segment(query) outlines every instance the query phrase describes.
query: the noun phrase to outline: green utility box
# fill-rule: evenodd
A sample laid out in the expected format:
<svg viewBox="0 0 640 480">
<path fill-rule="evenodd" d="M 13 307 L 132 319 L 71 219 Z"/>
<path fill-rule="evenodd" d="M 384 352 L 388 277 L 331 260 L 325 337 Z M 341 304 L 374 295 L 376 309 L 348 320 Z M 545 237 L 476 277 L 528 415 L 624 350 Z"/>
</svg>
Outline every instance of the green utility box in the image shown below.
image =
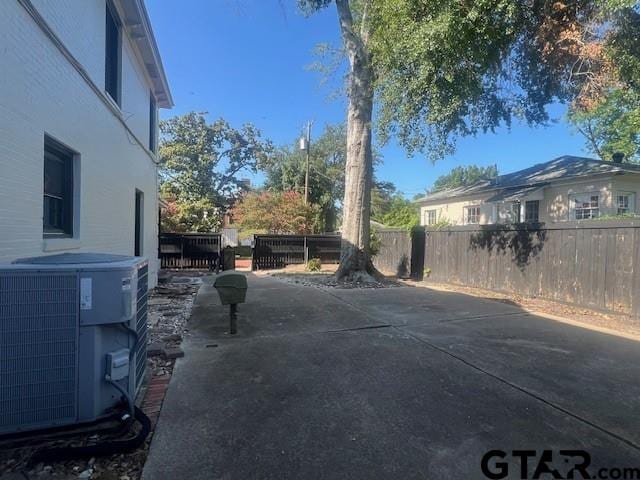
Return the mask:
<svg viewBox="0 0 640 480">
<path fill-rule="evenodd" d="M 220 273 L 214 281 L 214 286 L 217 290 L 221 301 L 223 305 L 234 305 L 245 302 L 247 287 L 247 280 L 245 275 L 231 271 Z"/>
</svg>

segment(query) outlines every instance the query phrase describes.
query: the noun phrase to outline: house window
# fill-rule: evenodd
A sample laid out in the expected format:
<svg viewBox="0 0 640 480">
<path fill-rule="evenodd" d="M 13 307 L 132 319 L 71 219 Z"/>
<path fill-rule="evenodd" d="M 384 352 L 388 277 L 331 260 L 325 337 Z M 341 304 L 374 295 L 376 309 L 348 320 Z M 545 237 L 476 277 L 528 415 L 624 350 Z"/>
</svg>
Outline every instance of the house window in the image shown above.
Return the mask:
<svg viewBox="0 0 640 480">
<path fill-rule="evenodd" d="M 152 152 L 156 153 L 156 141 L 157 119 L 157 107 L 155 98 L 151 92 L 150 97 L 150 101 L 149 124 L 149 148 Z"/>
<path fill-rule="evenodd" d="M 45 236 L 73 236 L 73 161 L 74 153 L 49 137 L 45 137 L 44 152 L 44 175 L 43 210 L 43 231 Z"/>
<path fill-rule="evenodd" d="M 571 201 L 575 216 L 575 220 L 579 220 L 596 218 L 600 216 L 599 201 L 599 195 L 595 194 L 583 194 L 579 195 L 576 195 L 572 197 Z"/>
<path fill-rule="evenodd" d="M 530 201 L 525 201 L 525 222 L 535 223 L 539 222 L 539 200 L 534 200 Z"/>
<path fill-rule="evenodd" d="M 426 213 L 426 225 L 432 225 L 436 223 L 437 221 L 437 210 L 433 209 L 435 210 L 428 210 Z"/>
<path fill-rule="evenodd" d="M 105 90 L 118 105 L 120 104 L 120 81 L 121 59 L 120 48 L 121 44 L 120 25 L 114 12 L 111 6 L 107 3 L 106 10 L 106 26 L 105 37 L 106 41 L 105 56 Z"/>
<path fill-rule="evenodd" d="M 471 206 L 469 207 L 465 207 L 465 224 L 479 224 L 480 218 L 480 206 Z"/>
<path fill-rule="evenodd" d="M 629 193 L 620 193 L 616 195 L 616 199 L 617 215 L 623 215 L 633 213 L 635 209 L 634 206 L 634 201 L 633 194 Z"/>
</svg>

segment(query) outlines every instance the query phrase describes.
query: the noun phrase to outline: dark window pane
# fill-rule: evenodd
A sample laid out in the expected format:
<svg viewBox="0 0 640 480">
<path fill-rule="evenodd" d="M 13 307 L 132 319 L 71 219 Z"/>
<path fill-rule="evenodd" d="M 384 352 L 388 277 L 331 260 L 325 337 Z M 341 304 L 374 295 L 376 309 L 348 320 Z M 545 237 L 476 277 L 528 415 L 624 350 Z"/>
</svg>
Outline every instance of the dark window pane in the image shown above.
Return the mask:
<svg viewBox="0 0 640 480">
<path fill-rule="evenodd" d="M 50 233 L 73 235 L 72 225 L 73 199 L 73 152 L 66 149 L 47 137 L 45 137 L 44 170 L 43 213 L 43 227 L 44 233 Z"/>
<path fill-rule="evenodd" d="M 108 5 L 106 6 L 106 27 L 105 72 L 105 89 L 115 102 L 119 102 L 119 79 L 120 75 L 119 44 L 119 27 Z"/>
<path fill-rule="evenodd" d="M 44 190 L 44 194 L 58 197 L 62 197 L 64 194 L 64 162 L 53 156 L 45 152 Z"/>
<path fill-rule="evenodd" d="M 539 201 L 535 200 L 536 201 L 525 201 L 525 222 L 539 222 Z"/>
<path fill-rule="evenodd" d="M 44 223 L 45 231 L 58 230 L 64 231 L 63 216 L 63 206 L 64 200 L 45 196 L 44 199 Z"/>
</svg>

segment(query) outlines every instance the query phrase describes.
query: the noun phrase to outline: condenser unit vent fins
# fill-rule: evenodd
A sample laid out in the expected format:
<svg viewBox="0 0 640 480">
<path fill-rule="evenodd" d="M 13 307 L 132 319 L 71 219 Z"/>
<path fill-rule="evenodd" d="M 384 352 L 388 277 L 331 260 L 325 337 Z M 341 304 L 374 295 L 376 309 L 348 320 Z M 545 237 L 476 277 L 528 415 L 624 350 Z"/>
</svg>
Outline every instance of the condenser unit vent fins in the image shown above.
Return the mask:
<svg viewBox="0 0 640 480">
<path fill-rule="evenodd" d="M 137 393 L 144 380 L 144 376 L 147 358 L 147 305 L 148 283 L 148 267 L 145 263 L 138 271 L 137 302 L 136 329 L 138 336 L 138 340 L 136 356 L 136 364 L 135 389 Z"/>
<path fill-rule="evenodd" d="M 77 384 L 78 292 L 77 275 L 73 273 L 47 273 L 26 272 L 0 276 L 0 433 L 35 428 L 43 428 L 70 423 L 77 418 Z"/>
</svg>

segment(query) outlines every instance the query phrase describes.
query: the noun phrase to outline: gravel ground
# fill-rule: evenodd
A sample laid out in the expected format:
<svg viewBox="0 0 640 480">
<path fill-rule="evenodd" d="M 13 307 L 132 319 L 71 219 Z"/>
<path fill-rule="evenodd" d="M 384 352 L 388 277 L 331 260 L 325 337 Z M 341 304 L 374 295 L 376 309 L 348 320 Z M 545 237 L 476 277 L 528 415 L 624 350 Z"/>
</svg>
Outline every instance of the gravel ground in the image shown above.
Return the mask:
<svg viewBox="0 0 640 480">
<path fill-rule="evenodd" d="M 487 299 L 519 306 L 529 310 L 565 318 L 577 322 L 598 327 L 605 328 L 632 335 L 640 335 L 640 319 L 628 315 L 602 312 L 589 309 L 574 305 L 566 304 L 544 299 L 514 294 L 502 293 L 477 288 L 473 288 L 447 284 L 442 284 L 428 281 L 422 282 L 404 281 L 405 284 L 414 286 L 467 294 Z"/>
<path fill-rule="evenodd" d="M 50 480 L 54 479 L 135 480 L 139 478 L 147 455 L 151 434 L 143 446 L 134 452 L 106 457 L 57 462 L 33 464 L 30 459 L 34 452 L 45 446 L 72 446 L 89 445 L 111 439 L 122 439 L 121 429 L 112 424 L 110 430 L 93 431 L 67 436 L 63 439 L 34 434 L 18 442 L 0 441 L 0 480 Z M 157 288 L 150 292 L 148 316 L 149 320 L 149 347 L 156 346 L 171 352 L 178 349 L 184 335 L 188 334 L 187 322 L 190 316 L 194 298 L 202 281 L 200 272 L 180 272 L 167 275 L 163 272 L 162 283 Z M 165 357 L 164 352 L 159 352 L 152 356 L 150 351 L 148 374 L 154 376 L 171 375 L 175 359 Z M 140 392 L 138 404 L 144 396 L 144 392 Z"/>
</svg>

